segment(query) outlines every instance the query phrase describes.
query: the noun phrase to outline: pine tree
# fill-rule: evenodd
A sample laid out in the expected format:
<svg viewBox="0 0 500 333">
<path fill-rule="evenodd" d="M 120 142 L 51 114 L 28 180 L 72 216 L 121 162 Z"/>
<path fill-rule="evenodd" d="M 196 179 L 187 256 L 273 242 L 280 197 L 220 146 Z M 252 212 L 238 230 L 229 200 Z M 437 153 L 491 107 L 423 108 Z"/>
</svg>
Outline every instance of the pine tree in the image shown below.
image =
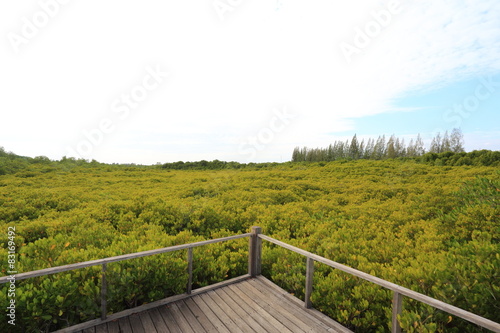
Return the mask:
<svg viewBox="0 0 500 333">
<path fill-rule="evenodd" d="M 386 152 L 386 148 L 385 135 L 381 135 L 383 136 L 379 136 L 374 147 L 372 158 L 377 159 L 377 160 L 385 158 Z"/>
<path fill-rule="evenodd" d="M 415 142 L 414 147 L 415 156 L 421 156 L 425 153 L 424 144 L 420 134 L 418 134 Z"/>
<path fill-rule="evenodd" d="M 441 134 L 438 132 L 437 134 L 432 140 L 429 151 L 433 153 L 441 153 L 442 145 L 442 141 Z"/>
<path fill-rule="evenodd" d="M 349 157 L 353 159 L 358 159 L 359 157 L 359 145 L 358 143 L 356 133 L 353 137 L 349 146 Z"/>
<path fill-rule="evenodd" d="M 400 140 L 399 138 L 396 138 L 395 146 L 396 154 L 397 157 L 402 157 L 406 156 L 406 150 L 405 145 L 404 138 Z"/>
<path fill-rule="evenodd" d="M 366 159 L 370 159 L 373 153 L 374 145 L 374 139 L 370 138 L 369 138 L 364 151 L 364 158 Z"/>
<path fill-rule="evenodd" d="M 415 144 L 413 138 L 409 140 L 410 141 L 406 150 L 406 155 L 409 157 L 415 157 L 416 155 L 416 151 Z"/>
<path fill-rule="evenodd" d="M 364 138 L 359 145 L 359 152 L 358 159 L 364 158 L 364 154 L 365 146 Z"/>
<path fill-rule="evenodd" d="M 448 131 L 446 131 L 443 137 L 441 145 L 441 152 L 444 152 L 451 151 L 451 146 L 450 139 L 448 133 Z"/>
<path fill-rule="evenodd" d="M 292 162 L 296 162 L 301 161 L 300 154 L 300 149 L 299 147 L 295 147 L 292 154 Z"/>
<path fill-rule="evenodd" d="M 456 128 L 455 127 L 452 131 L 450 138 L 450 150 L 456 153 L 464 152 L 464 144 L 463 135 L 460 129 Z"/>
<path fill-rule="evenodd" d="M 333 161 L 335 158 L 334 153 L 334 149 L 332 144 L 330 144 L 328 148 L 327 157 L 327 161 Z"/>
<path fill-rule="evenodd" d="M 395 136 L 393 133 L 389 139 L 387 143 L 387 148 L 386 157 L 390 159 L 392 159 L 396 157 L 395 140 Z"/>
<path fill-rule="evenodd" d="M 295 147 L 292 154 L 292 161 L 296 162 L 305 161 L 332 161 L 349 158 L 354 159 L 373 159 L 378 160 L 387 158 L 410 157 L 418 157 L 425 154 L 424 143 L 419 133 L 416 139 L 411 138 L 407 147 L 404 139 L 397 138 L 393 133 L 387 142 L 384 134 L 376 139 L 370 138 L 365 142 L 364 138 L 360 143 L 355 133 L 351 140 L 337 140 L 326 148 L 320 148 L 310 149 L 306 147 Z M 440 153 L 449 151 L 457 153 L 464 152 L 463 134 L 460 129 L 454 128 L 450 136 L 447 130 L 442 138 L 439 132 L 432 140 L 429 151 L 435 153 Z"/>
</svg>

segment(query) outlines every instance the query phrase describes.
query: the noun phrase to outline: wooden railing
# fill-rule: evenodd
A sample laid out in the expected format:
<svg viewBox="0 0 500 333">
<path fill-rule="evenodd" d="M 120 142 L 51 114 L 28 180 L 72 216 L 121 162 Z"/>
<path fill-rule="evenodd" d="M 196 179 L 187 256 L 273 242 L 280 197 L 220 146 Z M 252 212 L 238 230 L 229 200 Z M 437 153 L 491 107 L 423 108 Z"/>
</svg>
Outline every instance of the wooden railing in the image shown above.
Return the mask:
<svg viewBox="0 0 500 333">
<path fill-rule="evenodd" d="M 493 331 L 500 332 L 500 324 L 459 308 L 414 291 L 336 262 L 298 248 L 262 234 L 260 227 L 252 227 L 251 233 L 248 233 L 210 240 L 158 249 L 111 257 L 79 263 L 66 265 L 18 274 L 15 277 L 15 281 L 19 280 L 63 272 L 88 267 L 100 265 L 102 269 L 101 298 L 101 320 L 105 320 L 107 316 L 107 304 L 106 299 L 107 291 L 106 274 L 107 264 L 120 261 L 187 249 L 188 275 L 188 281 L 186 289 L 187 294 L 192 293 L 193 248 L 210 244 L 249 237 L 248 276 L 255 277 L 261 274 L 262 239 L 307 257 L 305 288 L 305 307 L 309 309 L 312 305 L 310 298 L 313 288 L 314 261 L 319 262 L 393 291 L 392 332 L 401 332 L 401 328 L 397 318 L 402 312 L 402 301 L 405 296 L 446 312 Z M 9 282 L 9 276 L 0 277 L 0 284 Z"/>
<path fill-rule="evenodd" d="M 105 320 L 107 316 L 107 291 L 106 272 L 108 263 L 116 262 L 148 256 L 187 249 L 188 275 L 188 281 L 186 289 L 186 293 L 190 294 L 192 290 L 193 256 L 192 251 L 193 248 L 210 244 L 233 240 L 252 236 L 251 232 L 227 237 L 192 243 L 157 249 L 112 257 L 55 267 L 18 274 L 15 275 L 15 281 L 36 277 L 49 275 L 77 269 L 100 265 L 102 267 L 101 300 L 101 319 Z M 0 284 L 10 282 L 9 276 L 0 277 Z M 254 242 L 251 238 L 250 247 Z M 249 252 L 253 252 L 250 248 Z"/>
<path fill-rule="evenodd" d="M 472 313 L 422 294 L 371 275 L 325 258 L 301 249 L 264 235 L 260 233 L 260 228 L 254 228 L 252 233 L 257 235 L 257 237 L 302 255 L 307 258 L 306 269 L 305 292 L 305 307 L 310 308 L 312 305 L 310 298 L 312 292 L 313 284 L 314 262 L 316 261 L 324 264 L 365 280 L 369 281 L 392 291 L 393 291 L 392 322 L 392 332 L 401 332 L 401 328 L 397 317 L 402 314 L 403 295 L 405 296 L 444 311 L 487 329 L 491 330 L 495 332 L 500 332 L 500 324 Z M 255 251 L 259 253 L 263 250 L 259 249 Z M 255 273 L 261 274 L 260 270 Z"/>
</svg>

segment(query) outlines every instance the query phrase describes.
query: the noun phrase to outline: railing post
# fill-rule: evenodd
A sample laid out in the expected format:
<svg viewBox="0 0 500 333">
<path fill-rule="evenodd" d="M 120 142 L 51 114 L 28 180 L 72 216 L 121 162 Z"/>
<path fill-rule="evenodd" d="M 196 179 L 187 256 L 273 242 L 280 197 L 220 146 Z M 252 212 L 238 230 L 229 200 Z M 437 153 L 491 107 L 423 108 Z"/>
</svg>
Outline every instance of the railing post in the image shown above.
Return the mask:
<svg viewBox="0 0 500 333">
<path fill-rule="evenodd" d="M 402 314 L 403 302 L 403 295 L 395 291 L 394 290 L 393 298 L 392 319 L 392 333 L 401 333 L 402 329 L 397 318 L 397 316 Z"/>
<path fill-rule="evenodd" d="M 102 267 L 101 290 L 101 320 L 105 320 L 107 316 L 107 285 L 106 276 L 107 264 L 103 262 Z"/>
<path fill-rule="evenodd" d="M 314 260 L 312 258 L 308 257 L 307 258 L 306 267 L 306 271 L 305 292 L 305 307 L 308 309 L 312 307 L 311 297 L 313 285 L 314 264 Z"/>
<path fill-rule="evenodd" d="M 261 262 L 262 240 L 258 236 L 262 231 L 261 227 L 253 226 L 251 230 L 252 235 L 250 236 L 249 243 L 249 252 L 248 273 L 250 276 L 255 277 L 261 274 Z"/>
<path fill-rule="evenodd" d="M 189 248 L 188 249 L 187 259 L 188 261 L 188 277 L 187 290 L 187 294 L 191 294 L 192 290 L 192 285 L 193 265 L 192 263 L 193 259 L 193 248 L 191 247 Z"/>
</svg>

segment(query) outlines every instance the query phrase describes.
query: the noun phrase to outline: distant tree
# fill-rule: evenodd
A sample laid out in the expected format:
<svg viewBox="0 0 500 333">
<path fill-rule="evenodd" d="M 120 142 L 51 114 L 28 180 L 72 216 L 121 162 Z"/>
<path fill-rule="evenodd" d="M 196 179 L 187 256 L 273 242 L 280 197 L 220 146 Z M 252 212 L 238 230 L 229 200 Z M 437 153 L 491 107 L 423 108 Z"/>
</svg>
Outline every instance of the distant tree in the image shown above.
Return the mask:
<svg viewBox="0 0 500 333">
<path fill-rule="evenodd" d="M 387 143 L 386 156 L 387 158 L 392 159 L 397 157 L 396 153 L 395 144 L 395 136 L 393 133 L 389 139 Z"/>
<path fill-rule="evenodd" d="M 364 154 L 365 146 L 364 138 L 359 145 L 359 150 L 358 159 L 364 158 Z"/>
<path fill-rule="evenodd" d="M 460 129 L 456 128 L 454 128 L 450 136 L 450 150 L 456 153 L 464 152 L 464 144 L 463 135 Z"/>
<path fill-rule="evenodd" d="M 413 138 L 411 138 L 407 148 L 406 149 L 406 155 L 409 157 L 416 157 L 416 151 L 415 144 Z"/>
<path fill-rule="evenodd" d="M 415 142 L 414 147 L 415 156 L 422 156 L 424 153 L 425 155 L 424 143 L 419 133 Z"/>
<path fill-rule="evenodd" d="M 377 160 L 382 159 L 385 157 L 386 152 L 386 148 L 385 135 L 382 135 L 381 137 L 380 135 L 375 144 L 372 155 L 372 158 Z"/>
<path fill-rule="evenodd" d="M 404 138 L 398 138 L 394 134 L 390 136 L 387 142 L 384 134 L 376 139 L 370 138 L 365 142 L 365 138 L 359 142 L 356 134 L 349 140 L 336 140 L 326 148 L 318 148 L 312 149 L 305 147 L 301 148 L 297 147 L 293 150 L 292 161 L 332 161 L 349 158 L 352 159 L 373 159 L 378 160 L 388 158 L 411 157 L 409 158 L 421 157 L 424 162 L 435 161 L 437 154 L 441 154 L 439 163 L 446 165 L 454 165 L 462 163 L 468 163 L 468 160 L 464 160 L 461 155 L 454 156 L 457 153 L 464 153 L 462 132 L 458 129 L 453 129 L 450 136 L 447 130 L 442 137 L 440 132 L 433 138 L 428 153 L 426 152 L 423 141 L 419 133 L 415 139 L 411 138 L 407 147 Z M 471 155 L 471 159 L 483 165 L 490 165 L 493 163 L 497 163 L 496 158 L 490 158 L 490 156 L 483 156 L 481 161 L 475 156 Z"/>
<path fill-rule="evenodd" d="M 352 139 L 349 146 L 349 157 L 353 159 L 358 159 L 359 157 L 359 146 L 356 134 L 355 134 Z"/>
<path fill-rule="evenodd" d="M 450 137 L 449 139 L 448 131 L 445 131 L 445 133 L 442 140 L 440 152 L 443 152 L 452 151 L 451 148 Z"/>
<path fill-rule="evenodd" d="M 49 158 L 45 156 L 35 156 L 37 157 L 33 158 L 33 163 L 43 163 L 47 164 L 51 162 Z"/>
<path fill-rule="evenodd" d="M 406 156 L 406 149 L 405 145 L 404 138 L 400 140 L 399 138 L 396 138 L 395 146 L 396 156 L 398 157 L 402 157 Z"/>
<path fill-rule="evenodd" d="M 327 161 L 334 161 L 335 159 L 335 154 L 334 147 L 331 143 L 328 147 L 327 157 Z"/>
<path fill-rule="evenodd" d="M 301 149 L 299 147 L 295 147 L 292 154 L 292 162 L 297 162 L 302 161 L 304 160 L 302 155 L 301 153 Z"/>
<path fill-rule="evenodd" d="M 374 148 L 374 139 L 370 138 L 369 138 L 367 142 L 366 146 L 363 153 L 365 159 L 367 159 L 371 158 Z"/>
<path fill-rule="evenodd" d="M 437 134 L 432 140 L 429 151 L 433 153 L 440 153 L 442 148 L 442 140 L 440 132 L 437 133 Z"/>
</svg>

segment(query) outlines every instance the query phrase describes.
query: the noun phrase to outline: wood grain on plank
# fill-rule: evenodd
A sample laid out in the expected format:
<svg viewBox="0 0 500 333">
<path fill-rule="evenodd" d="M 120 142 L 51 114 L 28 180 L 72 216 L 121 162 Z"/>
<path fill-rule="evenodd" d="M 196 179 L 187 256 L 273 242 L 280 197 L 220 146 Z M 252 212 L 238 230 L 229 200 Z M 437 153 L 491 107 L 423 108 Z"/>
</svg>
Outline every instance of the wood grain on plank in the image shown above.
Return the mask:
<svg viewBox="0 0 500 333">
<path fill-rule="evenodd" d="M 241 332 L 246 332 L 250 333 L 257 332 L 247 323 L 248 317 L 247 313 L 241 310 L 239 306 L 234 308 L 230 306 L 214 291 L 211 291 L 207 293 L 210 298 L 214 302 L 222 309 L 224 313 L 228 316 L 234 321 Z M 216 290 L 220 291 L 221 289 Z"/>
<path fill-rule="evenodd" d="M 148 311 L 148 312 L 154 324 L 157 331 L 158 332 L 167 333 L 171 333 L 161 314 L 159 313 L 158 309 L 152 309 Z"/>
<path fill-rule="evenodd" d="M 182 332 L 179 326 L 173 316 L 170 310 L 170 308 L 165 305 L 158 308 L 159 313 L 162 315 L 163 319 L 170 331 L 170 332 L 175 333 L 182 333 Z"/>
</svg>

